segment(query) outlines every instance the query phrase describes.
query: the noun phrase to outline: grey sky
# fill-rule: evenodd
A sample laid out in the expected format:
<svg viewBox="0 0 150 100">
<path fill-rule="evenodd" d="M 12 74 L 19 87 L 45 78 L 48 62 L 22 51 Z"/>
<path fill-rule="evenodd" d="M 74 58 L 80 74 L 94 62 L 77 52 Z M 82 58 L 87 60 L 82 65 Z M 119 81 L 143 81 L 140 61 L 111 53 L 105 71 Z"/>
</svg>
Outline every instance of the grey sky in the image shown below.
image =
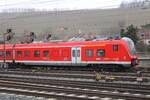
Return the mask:
<svg viewBox="0 0 150 100">
<path fill-rule="evenodd" d="M 118 6 L 119 6 L 119 4 L 123 1 L 134 1 L 132 0 L 17 0 L 19 1 L 15 0 L 0 0 L 0 9 L 15 8 L 29 8 L 46 9 L 84 9 L 101 8 L 114 8 Z"/>
</svg>

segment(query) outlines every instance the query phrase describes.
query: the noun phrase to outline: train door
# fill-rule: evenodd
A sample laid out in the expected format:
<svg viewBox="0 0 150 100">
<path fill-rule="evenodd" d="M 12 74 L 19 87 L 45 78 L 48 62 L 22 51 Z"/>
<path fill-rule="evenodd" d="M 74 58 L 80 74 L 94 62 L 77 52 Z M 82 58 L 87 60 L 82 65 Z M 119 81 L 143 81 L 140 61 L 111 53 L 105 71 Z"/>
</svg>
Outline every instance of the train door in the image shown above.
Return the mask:
<svg viewBox="0 0 150 100">
<path fill-rule="evenodd" d="M 76 63 L 77 64 L 81 63 L 81 47 L 75 47 L 73 48 L 72 49 L 72 63 Z"/>
</svg>

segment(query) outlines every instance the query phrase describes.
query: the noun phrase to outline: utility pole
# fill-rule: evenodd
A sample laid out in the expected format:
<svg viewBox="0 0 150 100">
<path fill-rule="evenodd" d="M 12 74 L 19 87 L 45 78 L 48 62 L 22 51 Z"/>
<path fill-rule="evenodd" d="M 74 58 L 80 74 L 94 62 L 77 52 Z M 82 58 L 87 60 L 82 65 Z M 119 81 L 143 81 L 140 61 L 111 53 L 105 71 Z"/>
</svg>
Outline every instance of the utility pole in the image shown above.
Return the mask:
<svg viewBox="0 0 150 100">
<path fill-rule="evenodd" d="M 4 41 L 3 39 L 4 43 L 3 48 L 4 51 L 3 52 L 4 56 L 3 65 L 4 68 L 8 67 L 6 65 L 6 37 L 4 32 L 3 37 Z"/>
<path fill-rule="evenodd" d="M 4 32 L 3 34 L 3 42 L 4 40 L 3 51 L 4 49 L 3 54 L 4 59 L 3 62 L 3 67 L 6 68 L 6 36 Z M 7 6 L 6 5 L 7 0 L 5 0 L 5 4 L 3 5 Z"/>
</svg>

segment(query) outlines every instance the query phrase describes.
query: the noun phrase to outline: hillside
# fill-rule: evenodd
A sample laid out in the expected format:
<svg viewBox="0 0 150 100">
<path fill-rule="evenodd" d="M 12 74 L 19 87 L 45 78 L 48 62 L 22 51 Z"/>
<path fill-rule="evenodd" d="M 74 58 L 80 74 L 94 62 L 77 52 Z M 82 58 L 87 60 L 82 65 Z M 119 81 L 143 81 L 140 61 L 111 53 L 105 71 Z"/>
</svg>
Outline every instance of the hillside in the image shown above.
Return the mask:
<svg viewBox="0 0 150 100">
<path fill-rule="evenodd" d="M 37 33 L 38 34 L 38 38 L 42 38 L 44 33 L 48 33 L 55 34 L 55 36 L 60 38 L 61 39 L 66 39 L 75 35 L 75 34 L 82 33 L 91 33 L 107 35 L 111 35 L 111 33 L 118 33 L 119 31 L 119 27 L 118 23 L 123 22 L 125 26 L 129 26 L 127 25 L 132 24 L 139 26 L 150 23 L 150 9 L 132 8 L 125 8 L 123 9 L 115 9 L 103 10 L 99 9 L 95 10 L 85 10 L 69 11 L 65 11 L 59 12 L 61 11 L 55 12 L 43 12 L 15 13 L 0 13 L 0 32 L 2 33 L 4 32 L 6 28 L 12 28 L 13 30 L 18 36 L 23 34 L 25 32 L 23 31 L 28 32 L 32 31 Z"/>
</svg>

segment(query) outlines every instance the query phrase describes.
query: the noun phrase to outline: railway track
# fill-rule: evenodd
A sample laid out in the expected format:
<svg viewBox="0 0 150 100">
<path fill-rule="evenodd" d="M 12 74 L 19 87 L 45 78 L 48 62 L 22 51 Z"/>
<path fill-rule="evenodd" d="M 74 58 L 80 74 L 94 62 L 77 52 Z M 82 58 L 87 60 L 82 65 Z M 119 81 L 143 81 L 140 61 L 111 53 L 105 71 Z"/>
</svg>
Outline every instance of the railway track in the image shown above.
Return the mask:
<svg viewBox="0 0 150 100">
<path fill-rule="evenodd" d="M 89 70 L 85 71 L 87 70 L 83 71 L 77 70 L 78 71 L 73 70 L 69 70 L 61 69 L 55 70 L 41 69 L 27 69 L 29 68 L 22 69 L 18 68 L 20 69 L 8 69 L 6 70 L 12 72 L 10 71 L 14 72 L 12 71 L 19 72 L 37 72 L 52 73 L 66 73 L 70 74 L 68 73 L 75 74 L 94 74 L 95 73 L 94 69 L 93 71 L 87 71 Z M 145 77 L 147 74 L 150 78 L 150 70 L 147 70 L 150 68 L 147 68 L 143 69 L 145 68 L 139 69 L 142 67 L 138 67 L 139 70 L 138 70 L 134 72 L 128 72 L 130 71 L 126 72 L 99 72 L 102 73 L 116 75 L 125 75 L 126 76 L 127 75 L 136 76 L 138 71 L 142 72 L 142 73 Z M 1 70 L 0 72 L 2 72 Z"/>
<path fill-rule="evenodd" d="M 0 72 L 0 92 L 12 93 L 19 94 L 36 96 L 40 97 L 51 98 L 55 98 L 59 100 L 80 100 L 78 99 L 87 100 L 100 100 L 106 98 L 111 100 L 112 99 L 117 100 L 115 99 L 132 100 L 149 100 L 150 98 L 150 84 L 143 84 L 119 82 L 105 82 L 103 81 L 97 82 L 93 80 L 88 79 L 88 81 L 83 79 L 81 80 L 71 79 L 69 80 L 70 76 L 67 81 L 61 77 L 50 78 L 49 74 L 48 73 L 44 73 L 34 72 L 35 73 L 27 72 L 23 72 L 25 73 L 19 72 L 21 73 L 17 72 L 16 73 L 12 71 L 7 73 L 7 70 L 6 72 L 2 71 L 4 72 Z M 51 73 L 55 76 L 57 74 Z"/>
<path fill-rule="evenodd" d="M 115 88 L 115 91 L 112 91 L 112 87 L 111 89 L 110 87 L 111 91 L 107 91 L 100 88 L 95 89 L 93 88 L 91 89 L 86 86 L 83 86 L 79 87 L 79 86 L 74 84 L 74 87 L 70 82 L 69 84 L 73 86 L 66 86 L 61 83 L 62 86 L 61 86 L 58 84 L 53 85 L 51 84 L 40 84 L 28 82 L 24 82 L 8 81 L 0 81 L 0 91 L 6 92 L 9 93 L 23 94 L 26 95 L 39 96 L 43 97 L 50 98 L 64 99 L 64 98 L 69 100 L 73 99 L 78 100 L 76 99 L 88 100 L 99 99 L 109 97 L 113 99 L 123 99 L 132 100 L 134 99 L 139 100 L 143 99 L 145 100 L 149 100 L 150 98 L 149 91 L 140 91 L 140 94 L 136 92 L 140 90 L 133 90 L 132 88 L 132 92 L 128 91 L 129 92 L 117 91 Z"/>
<path fill-rule="evenodd" d="M 70 72 L 58 71 L 53 72 L 55 71 L 50 72 L 52 71 L 46 72 L 33 72 L 29 71 L 31 72 L 14 71 L 0 71 L 0 76 L 7 76 L 12 75 L 10 76 L 15 77 L 15 75 L 20 75 L 17 77 L 21 77 L 23 74 L 24 78 L 26 76 L 27 78 L 30 74 L 30 76 L 34 76 L 36 77 L 38 76 L 46 78 L 48 77 L 49 78 L 55 78 L 59 79 L 61 78 L 66 79 L 71 78 L 69 79 L 73 79 L 75 78 L 77 80 L 91 80 L 95 79 L 95 77 L 96 73 L 92 72 L 87 72 L 89 73 L 83 72 L 76 72 L 76 74 L 74 70 L 71 74 L 71 70 Z M 145 82 L 150 82 L 150 73 L 148 72 L 143 72 L 139 77 L 137 73 L 114 73 L 110 72 L 112 73 L 105 73 L 101 74 L 106 78 L 104 79 L 111 77 L 115 78 L 114 79 L 114 81 L 129 81 L 133 82 L 138 80 L 136 79 L 140 77 L 141 78 L 143 78 L 141 79 Z"/>
</svg>

